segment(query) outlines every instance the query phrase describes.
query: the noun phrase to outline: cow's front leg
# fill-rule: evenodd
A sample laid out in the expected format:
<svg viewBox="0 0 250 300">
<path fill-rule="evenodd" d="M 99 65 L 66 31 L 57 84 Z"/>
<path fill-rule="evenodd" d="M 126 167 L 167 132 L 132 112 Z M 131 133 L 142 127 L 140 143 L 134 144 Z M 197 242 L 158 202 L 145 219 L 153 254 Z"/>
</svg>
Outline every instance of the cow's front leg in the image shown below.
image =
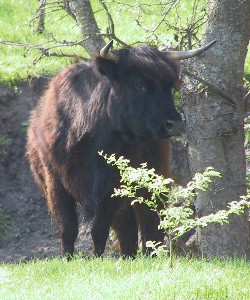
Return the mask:
<svg viewBox="0 0 250 300">
<path fill-rule="evenodd" d="M 115 231 L 120 245 L 121 255 L 124 257 L 133 257 L 136 255 L 138 248 L 138 228 L 133 207 L 132 207 L 129 202 L 127 205 L 122 208 L 120 212 L 116 215 L 113 223 L 112 226 Z"/>
<path fill-rule="evenodd" d="M 118 203 L 113 199 L 109 200 L 109 198 L 107 201 L 103 201 L 103 202 L 100 206 L 94 218 L 92 226 L 91 234 L 94 246 L 93 253 L 98 257 L 102 255 L 105 249 L 106 243 L 107 240 L 109 235 L 109 231 L 115 215 L 116 211 L 118 208 Z"/>
</svg>

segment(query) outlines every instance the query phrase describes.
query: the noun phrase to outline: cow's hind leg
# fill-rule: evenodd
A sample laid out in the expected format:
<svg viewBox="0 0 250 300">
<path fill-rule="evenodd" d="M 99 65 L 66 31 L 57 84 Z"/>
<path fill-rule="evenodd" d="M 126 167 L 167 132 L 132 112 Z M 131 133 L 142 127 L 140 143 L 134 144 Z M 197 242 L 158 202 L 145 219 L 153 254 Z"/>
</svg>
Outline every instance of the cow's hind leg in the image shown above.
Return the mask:
<svg viewBox="0 0 250 300">
<path fill-rule="evenodd" d="M 136 220 L 134 211 L 131 205 L 129 203 L 128 206 L 122 209 L 116 216 L 112 225 L 112 226 L 115 231 L 120 245 L 121 255 L 125 257 L 132 257 L 136 255 L 138 247 L 138 228 Z"/>
<path fill-rule="evenodd" d="M 54 177 L 50 176 L 46 186 L 47 186 L 47 198 L 49 209 L 52 215 L 56 222 L 58 229 L 61 242 L 61 252 L 62 256 L 66 256 L 68 259 L 73 256 L 74 250 L 74 244 L 76 240 L 78 233 L 78 222 L 75 204 L 74 199 L 70 195 L 64 188 L 59 180 Z"/>
<path fill-rule="evenodd" d="M 158 228 L 158 227 L 160 223 L 159 217 L 156 212 L 155 212 L 151 210 L 144 204 L 136 204 L 134 205 L 136 216 L 137 222 L 140 228 L 141 233 L 142 249 L 143 254 L 147 254 L 151 252 L 151 249 L 146 248 L 146 242 L 149 241 L 162 242 L 163 244 L 164 238 L 164 232 Z"/>
</svg>

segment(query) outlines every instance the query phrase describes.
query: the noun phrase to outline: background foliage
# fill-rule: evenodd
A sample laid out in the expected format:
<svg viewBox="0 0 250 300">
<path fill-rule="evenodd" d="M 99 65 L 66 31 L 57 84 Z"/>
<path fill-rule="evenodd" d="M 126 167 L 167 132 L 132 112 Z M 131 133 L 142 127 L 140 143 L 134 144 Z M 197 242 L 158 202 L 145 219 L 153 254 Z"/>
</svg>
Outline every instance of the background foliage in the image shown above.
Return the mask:
<svg viewBox="0 0 250 300">
<path fill-rule="evenodd" d="M 175 48 L 178 47 L 185 48 L 189 47 L 189 38 L 192 37 L 192 46 L 196 46 L 199 42 L 204 28 L 204 23 L 206 19 L 205 0 L 196 1 L 178 0 L 172 2 L 136 0 L 132 2 L 128 0 L 119 1 L 105 1 L 112 16 L 115 26 L 115 32 L 117 37 L 127 44 L 132 44 L 143 42 Z M 35 0 L 8 1 L 0 0 L 0 41 L 8 41 L 22 44 L 39 45 L 46 48 L 55 46 L 55 40 L 62 44 L 66 41 L 76 42 L 81 40 L 80 32 L 74 21 L 60 6 L 60 1 L 48 1 L 47 12 L 45 20 L 46 33 L 38 34 L 35 29 L 37 25 L 36 12 L 39 6 L 39 1 Z M 81 46 L 59 47 L 57 45 L 56 51 L 68 54 L 74 54 L 76 58 L 66 58 L 46 57 L 36 62 L 40 54 L 38 50 L 31 49 L 9 45 L 1 45 L 0 50 L 0 84 L 12 85 L 23 79 L 33 76 L 47 75 L 51 76 L 66 66 L 78 61 L 78 57 L 87 57 L 87 54 Z M 110 31 L 108 18 L 101 4 L 101 1 L 95 0 L 91 1 L 98 25 L 102 33 L 106 33 Z M 246 66 L 246 77 L 249 81 L 250 75 L 250 55 L 248 55 Z M 168 14 L 167 12 L 171 5 L 172 8 Z M 170 6 L 165 3 L 172 3 Z"/>
</svg>

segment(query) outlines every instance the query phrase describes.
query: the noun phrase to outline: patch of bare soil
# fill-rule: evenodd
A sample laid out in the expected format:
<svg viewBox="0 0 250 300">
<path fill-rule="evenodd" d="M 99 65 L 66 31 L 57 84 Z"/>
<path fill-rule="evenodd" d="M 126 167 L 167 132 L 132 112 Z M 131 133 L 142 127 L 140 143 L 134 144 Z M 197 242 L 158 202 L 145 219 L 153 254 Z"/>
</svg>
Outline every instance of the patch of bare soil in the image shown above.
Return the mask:
<svg viewBox="0 0 250 300">
<path fill-rule="evenodd" d="M 44 197 L 35 184 L 32 177 L 25 154 L 26 140 L 26 130 L 30 112 L 41 95 L 48 82 L 48 79 L 38 78 L 18 86 L 15 92 L 0 86 L 0 209 L 3 209 L 5 213 L 10 215 L 13 221 L 13 225 L 4 239 L 0 240 L 0 261 L 3 262 L 26 260 L 35 257 L 39 258 L 50 257 L 60 255 L 60 245 L 57 234 L 57 230 L 48 214 Z M 76 247 L 80 251 L 90 253 L 92 246 L 90 238 L 89 228 L 83 223 L 81 223 L 79 236 Z"/>
</svg>

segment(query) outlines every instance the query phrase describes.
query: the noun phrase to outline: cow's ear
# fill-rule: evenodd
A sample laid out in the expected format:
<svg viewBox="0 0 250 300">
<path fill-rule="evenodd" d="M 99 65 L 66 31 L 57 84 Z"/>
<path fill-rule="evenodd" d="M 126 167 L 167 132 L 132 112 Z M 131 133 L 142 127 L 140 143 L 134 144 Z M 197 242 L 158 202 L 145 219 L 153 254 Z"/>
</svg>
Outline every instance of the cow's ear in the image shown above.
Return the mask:
<svg viewBox="0 0 250 300">
<path fill-rule="evenodd" d="M 102 74 L 106 76 L 112 81 L 116 81 L 118 78 L 118 72 L 117 63 L 113 61 L 104 59 L 100 57 L 96 57 L 95 60 L 98 71 Z"/>
</svg>

